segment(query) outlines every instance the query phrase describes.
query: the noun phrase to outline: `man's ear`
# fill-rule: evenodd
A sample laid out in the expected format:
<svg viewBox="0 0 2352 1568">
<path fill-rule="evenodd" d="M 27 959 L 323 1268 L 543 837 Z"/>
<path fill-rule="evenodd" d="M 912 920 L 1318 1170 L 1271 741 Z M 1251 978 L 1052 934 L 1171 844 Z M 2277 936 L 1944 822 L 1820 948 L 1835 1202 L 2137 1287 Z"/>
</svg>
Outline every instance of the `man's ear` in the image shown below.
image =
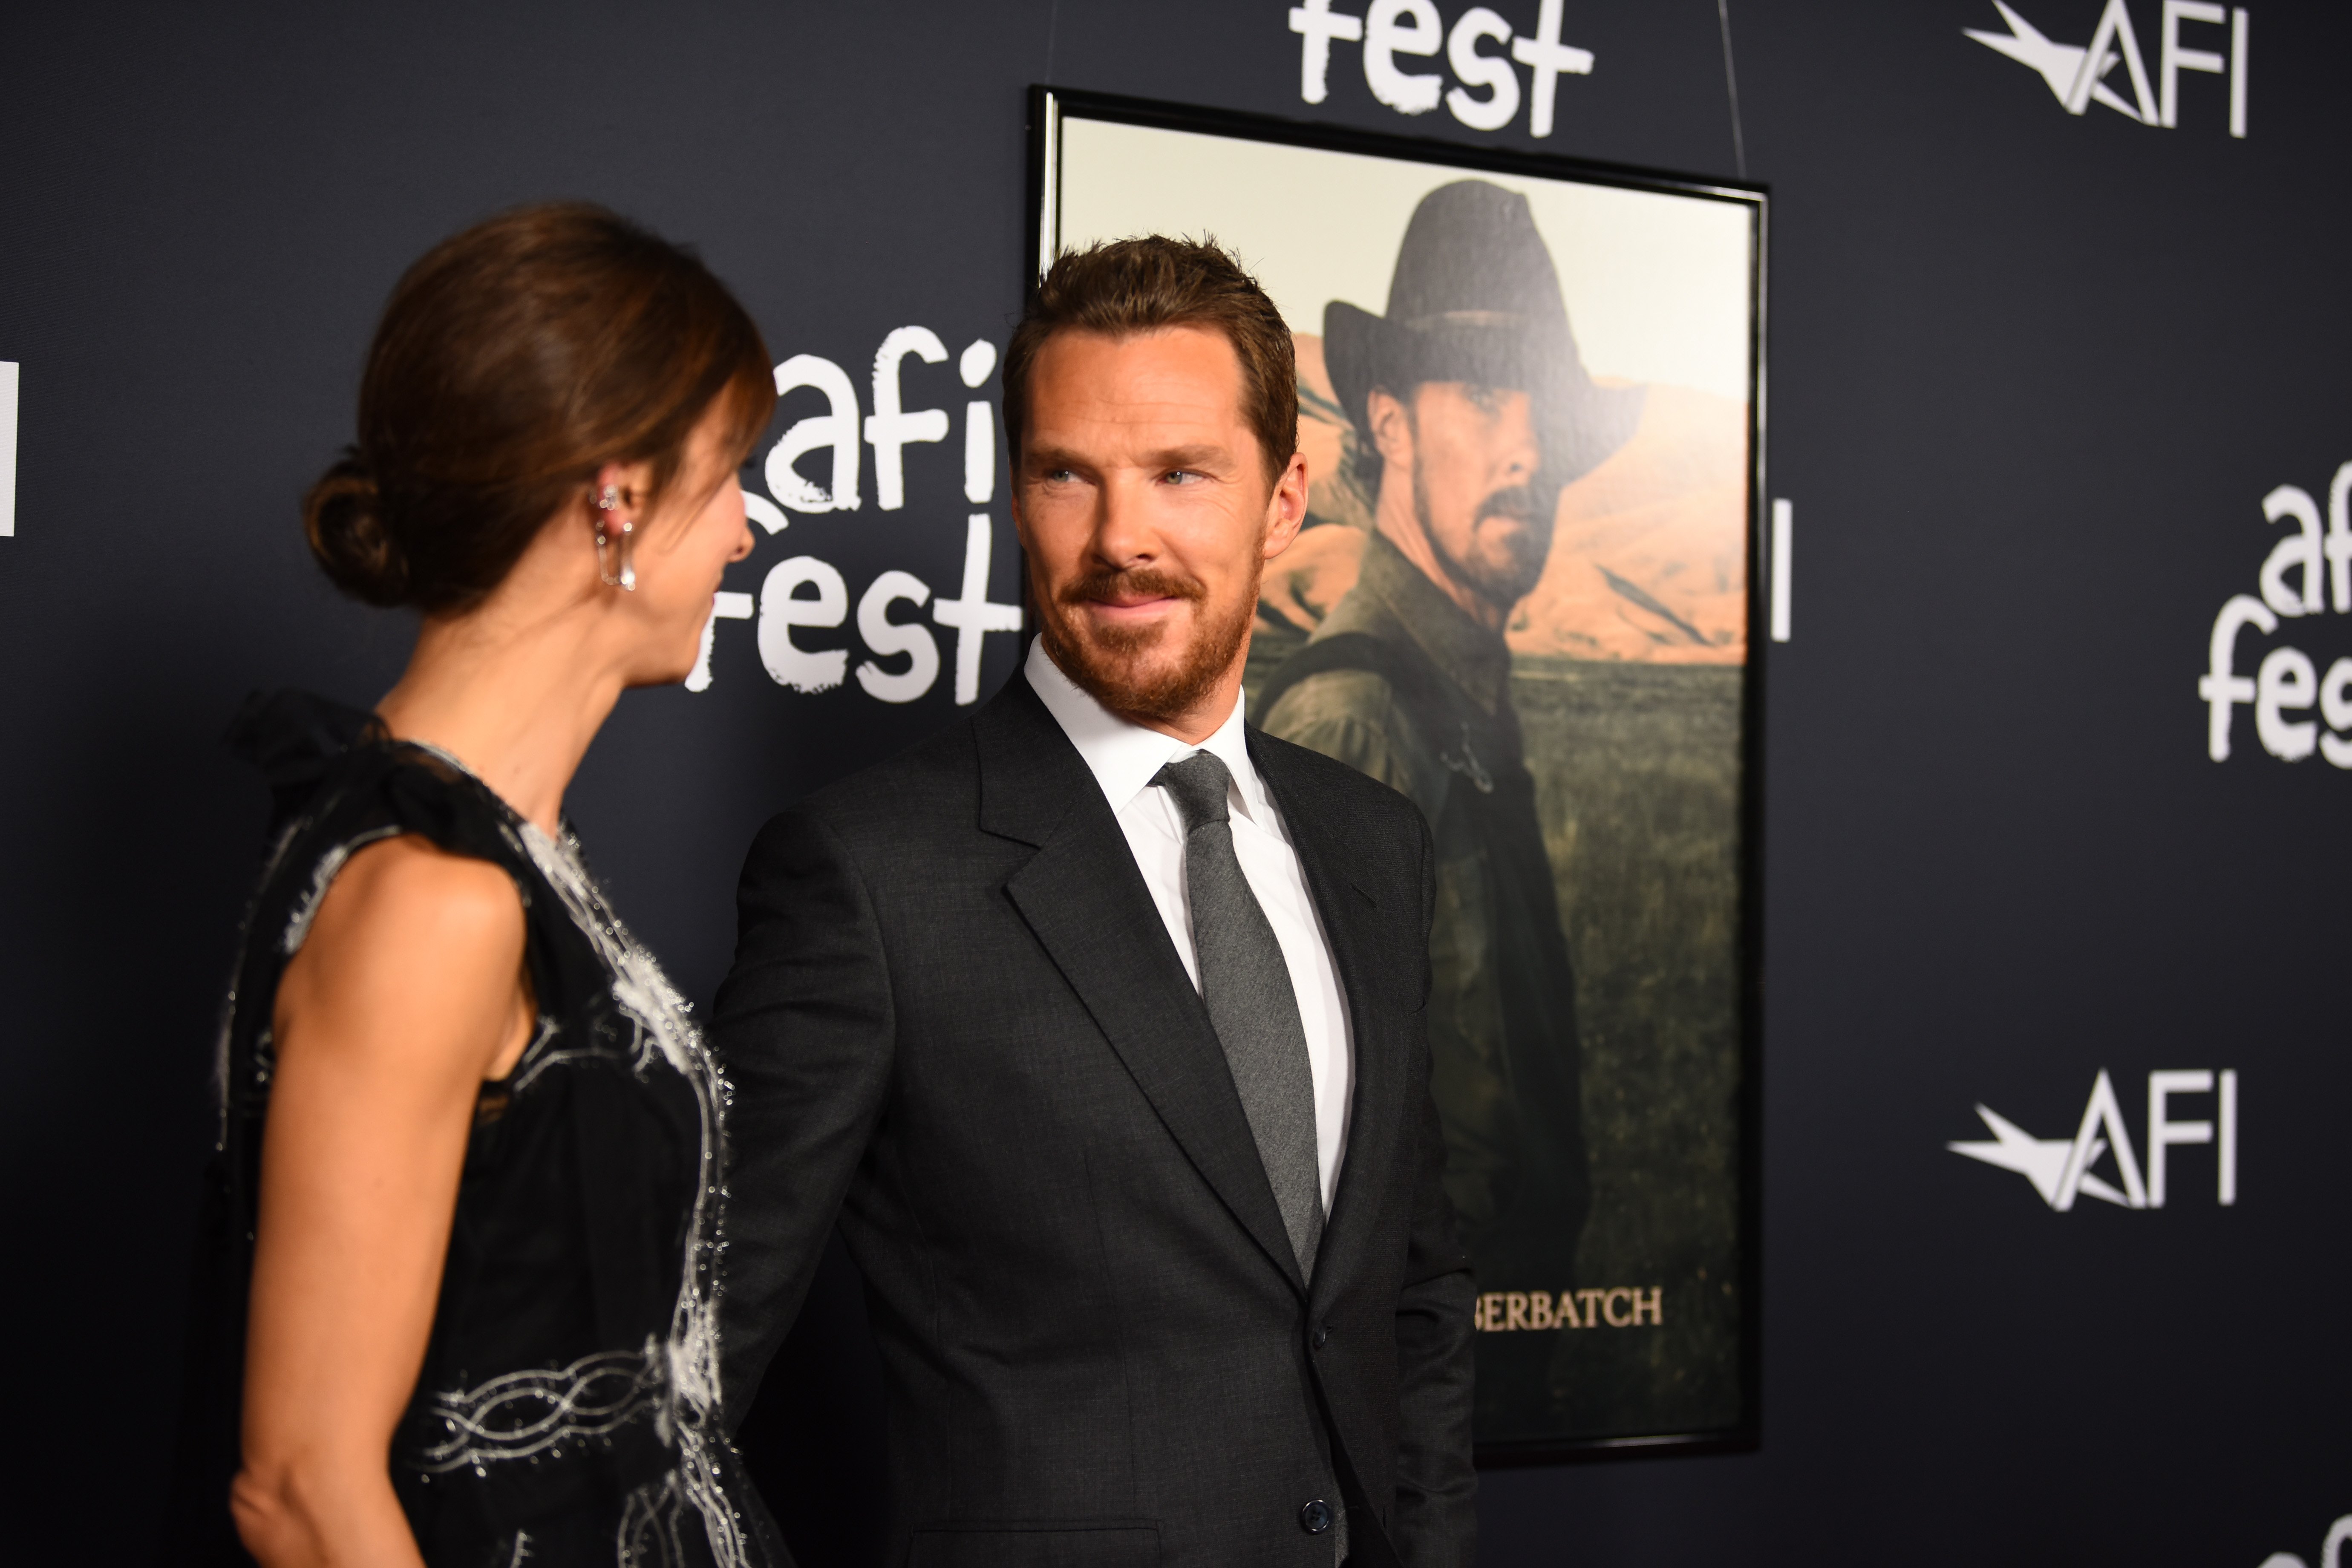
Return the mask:
<svg viewBox="0 0 2352 1568">
<path fill-rule="evenodd" d="M 1293 542 L 1303 526 L 1309 492 L 1309 475 L 1304 453 L 1294 453 L 1276 483 L 1267 504 L 1267 526 L 1261 556 L 1268 561 L 1282 553 Z"/>
<path fill-rule="evenodd" d="M 1385 387 L 1374 387 L 1367 396 L 1367 417 L 1372 444 L 1389 468 L 1410 468 L 1413 460 L 1415 434 L 1411 414 L 1405 404 Z"/>
</svg>

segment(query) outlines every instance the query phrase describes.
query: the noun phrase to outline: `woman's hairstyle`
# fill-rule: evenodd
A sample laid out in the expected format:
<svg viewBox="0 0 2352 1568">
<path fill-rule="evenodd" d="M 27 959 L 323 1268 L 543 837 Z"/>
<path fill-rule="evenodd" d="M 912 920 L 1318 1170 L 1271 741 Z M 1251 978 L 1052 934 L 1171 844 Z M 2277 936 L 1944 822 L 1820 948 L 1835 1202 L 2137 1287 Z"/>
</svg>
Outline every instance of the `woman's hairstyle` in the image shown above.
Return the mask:
<svg viewBox="0 0 2352 1568">
<path fill-rule="evenodd" d="M 766 426 L 776 398 L 766 347 L 749 315 L 695 255 L 594 205 L 553 203 L 503 214 L 444 241 L 410 268 L 395 288 L 372 345 L 360 395 L 357 442 L 310 489 L 304 505 L 310 547 L 338 588 L 368 604 L 445 614 L 469 609 L 499 584 L 542 527 L 608 463 L 650 462 L 651 492 L 631 498 L 640 515 L 649 512 L 678 474 L 688 438 L 714 406 L 721 413 L 730 456 L 740 459 Z"/>
</svg>

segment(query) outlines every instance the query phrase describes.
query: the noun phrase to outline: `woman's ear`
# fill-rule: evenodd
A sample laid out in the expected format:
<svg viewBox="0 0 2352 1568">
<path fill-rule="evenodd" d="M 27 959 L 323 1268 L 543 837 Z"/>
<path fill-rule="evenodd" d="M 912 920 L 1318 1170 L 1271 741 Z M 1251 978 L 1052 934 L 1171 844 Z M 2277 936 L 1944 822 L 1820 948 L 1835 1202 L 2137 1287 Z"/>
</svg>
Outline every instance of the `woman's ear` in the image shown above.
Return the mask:
<svg viewBox="0 0 2352 1568">
<path fill-rule="evenodd" d="M 647 521 L 646 513 L 653 472 L 650 463 L 613 461 L 602 465 L 591 478 L 586 498 L 587 519 L 598 531 L 618 532 L 623 522 L 628 523 L 631 533 L 642 529 Z"/>
<path fill-rule="evenodd" d="M 627 466 L 617 463 L 608 463 L 601 467 L 591 479 L 586 496 L 586 517 L 593 529 L 600 533 L 617 531 L 619 523 L 625 521 L 634 523 L 636 515 L 635 498 L 630 488 Z"/>
</svg>

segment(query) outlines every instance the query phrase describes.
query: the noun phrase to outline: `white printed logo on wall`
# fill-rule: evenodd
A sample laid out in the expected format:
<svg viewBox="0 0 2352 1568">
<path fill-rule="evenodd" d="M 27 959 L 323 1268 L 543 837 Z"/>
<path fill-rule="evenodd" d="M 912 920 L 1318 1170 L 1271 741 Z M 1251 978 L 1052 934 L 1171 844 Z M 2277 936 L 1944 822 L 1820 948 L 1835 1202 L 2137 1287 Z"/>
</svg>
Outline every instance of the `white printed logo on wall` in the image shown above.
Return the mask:
<svg viewBox="0 0 2352 1568">
<path fill-rule="evenodd" d="M 15 362 L 0 362 L 0 538 L 13 537 L 15 530 L 19 364 Z"/>
<path fill-rule="evenodd" d="M 1362 15 L 1334 11 L 1331 0 L 1303 0 L 1287 10 L 1289 30 L 1301 37 L 1300 92 L 1307 105 L 1326 101 L 1333 44 L 1357 44 L 1366 85 L 1378 100 L 1402 115 L 1418 116 L 1443 107 L 1461 124 L 1484 132 L 1500 131 L 1517 119 L 1523 100 L 1528 107 L 1529 134 L 1539 139 L 1552 134 L 1560 77 L 1591 75 L 1596 62 L 1591 51 L 1561 42 L 1564 0 L 1541 0 L 1533 33 L 1517 35 L 1510 22 L 1487 5 L 1471 6 L 1447 27 L 1433 0 L 1372 0 Z M 1411 69 L 1411 61 L 1436 57 L 1442 47 L 1456 85 L 1448 88 L 1444 73 Z M 1529 69 L 1525 90 L 1514 62 Z"/>
<path fill-rule="evenodd" d="M 2222 605 L 2210 627 L 2207 672 L 2198 680 L 2197 695 L 2207 705 L 2207 754 L 2217 763 L 2231 757 L 2234 710 L 2245 704 L 2254 708 L 2254 731 L 2264 752 L 2290 763 L 2318 754 L 2337 768 L 2352 769 L 2352 658 L 2336 658 L 2322 677 L 2313 658 L 2292 645 L 2271 647 L 2252 678 L 2236 673 L 2241 635 L 2251 629 L 2267 637 L 2279 633 L 2283 620 L 2318 618 L 2330 606 L 2336 615 L 2352 614 L 2352 461 L 2340 465 L 2328 487 L 2327 523 L 2323 535 L 2320 508 L 2310 491 L 2291 484 L 2277 485 L 2261 501 L 2267 521 L 2292 525 L 2270 550 L 2256 577 L 2260 596 L 2234 594 Z M 2309 712 L 2315 704 L 2327 733 L 2312 719 L 2289 717 Z"/>
<path fill-rule="evenodd" d="M 2232 138 L 2247 136 L 2249 12 L 2201 0 L 2161 0 L 2157 92 L 2151 95 L 2149 76 L 2126 0 L 2107 0 L 2088 47 L 2053 41 L 2002 0 L 1993 1 L 2010 30 L 1963 29 L 1965 36 L 2038 72 L 2066 112 L 2080 117 L 2095 102 L 2144 125 L 2171 129 L 2179 123 L 2180 79 L 2184 72 L 2228 76 L 2228 127 Z M 2181 31 L 2184 26 L 2228 26 L 2229 53 L 2187 46 Z M 2125 79 L 2113 78 L 2117 65 L 2124 67 Z M 2126 86 L 2131 95 L 2128 100 L 2117 89 Z"/>
<path fill-rule="evenodd" d="M 758 594 L 720 591 L 704 629 L 700 660 L 685 683 L 690 691 L 712 686 L 711 655 L 719 621 L 755 619 L 760 661 L 775 683 L 810 695 L 840 688 L 853 675 L 866 695 L 888 703 L 911 702 L 932 689 L 942 666 L 937 638 L 919 618 L 891 619 L 902 601 L 955 634 L 953 693 L 960 706 L 977 701 L 984 637 L 1021 629 L 1019 605 L 987 599 L 995 525 L 988 510 L 967 510 L 959 593 L 935 597 L 932 586 L 906 570 L 884 570 L 859 595 L 855 617 L 857 635 L 871 656 L 851 668 L 848 647 L 805 647 L 794 639 L 796 627 L 822 633 L 849 619 L 848 584 L 838 569 L 813 554 L 798 554 L 770 566 Z M 873 448 L 875 500 L 880 511 L 907 508 L 906 447 L 945 440 L 951 427 L 946 409 L 905 407 L 905 363 L 944 363 L 949 351 L 929 328 L 910 324 L 889 331 L 876 353 L 870 382 L 872 413 L 861 420 L 857 389 L 841 365 L 815 354 L 797 354 L 774 368 L 779 397 L 810 390 L 824 395 L 826 412 L 802 416 L 788 427 L 764 460 L 764 481 L 774 500 L 745 490 L 746 515 L 772 536 L 788 527 L 787 510 L 805 515 L 859 510 L 863 450 Z M 993 499 L 996 470 L 996 411 L 987 397 L 974 397 L 964 405 L 962 500 L 967 508 L 986 508 Z M 957 360 L 957 374 L 968 389 L 978 390 L 997 367 L 997 349 L 982 338 L 967 345 Z M 830 455 L 824 483 L 816 482 L 797 466 L 812 455 Z"/>
<path fill-rule="evenodd" d="M 2051 1209 L 2067 1213 L 2084 1194 L 2131 1210 L 2161 1209 L 2168 1200 L 2169 1150 L 2183 1145 L 2216 1145 L 2215 1177 L 2218 1203 L 2234 1206 L 2237 1188 L 2239 1076 L 2234 1069 L 2155 1070 L 2147 1075 L 2145 1180 L 2108 1072 L 2100 1069 L 2075 1133 L 2072 1138 L 2038 1139 L 1979 1102 L 1975 1110 L 1994 1137 L 1991 1141 L 1954 1141 L 1945 1146 L 1955 1153 L 2024 1175 Z M 2212 1119 L 2178 1119 L 2175 1100 L 2216 1095 Z M 2097 1173 L 2103 1163 L 2115 1173 L 2113 1182 Z"/>
<path fill-rule="evenodd" d="M 2352 1542 L 2352 1513 L 2335 1520 L 2324 1540 L 2319 1559 L 2320 1568 L 2339 1568 L 2343 1548 Z M 2259 1568 L 2308 1568 L 2305 1560 L 2295 1554 L 2281 1551 L 2263 1560 Z"/>
</svg>

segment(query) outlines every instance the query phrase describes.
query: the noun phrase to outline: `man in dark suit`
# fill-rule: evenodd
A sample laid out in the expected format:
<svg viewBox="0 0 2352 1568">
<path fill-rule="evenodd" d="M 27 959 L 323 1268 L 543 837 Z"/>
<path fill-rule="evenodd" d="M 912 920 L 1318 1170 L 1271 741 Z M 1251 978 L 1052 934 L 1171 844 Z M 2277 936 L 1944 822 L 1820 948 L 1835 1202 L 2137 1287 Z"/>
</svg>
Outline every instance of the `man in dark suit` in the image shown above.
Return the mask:
<svg viewBox="0 0 2352 1568">
<path fill-rule="evenodd" d="M 722 1342 L 727 1405 L 740 1414 L 799 1304 L 835 1218 L 862 1272 L 888 1384 L 894 1563 L 1467 1567 L 1475 1529 L 1470 1448 L 1472 1287 L 1446 1197 L 1424 1023 L 1433 887 L 1429 832 L 1411 802 L 1340 763 L 1243 727 L 1241 681 L 1262 566 L 1294 539 L 1306 510 L 1290 337 L 1270 300 L 1217 249 L 1148 237 L 1057 261 L 1008 350 L 1004 386 L 1019 526 L 1040 633 L 1024 670 L 976 716 L 906 755 L 813 796 L 764 828 L 742 874 L 739 956 L 718 1003 L 713 1038 L 734 1089 Z"/>
</svg>

